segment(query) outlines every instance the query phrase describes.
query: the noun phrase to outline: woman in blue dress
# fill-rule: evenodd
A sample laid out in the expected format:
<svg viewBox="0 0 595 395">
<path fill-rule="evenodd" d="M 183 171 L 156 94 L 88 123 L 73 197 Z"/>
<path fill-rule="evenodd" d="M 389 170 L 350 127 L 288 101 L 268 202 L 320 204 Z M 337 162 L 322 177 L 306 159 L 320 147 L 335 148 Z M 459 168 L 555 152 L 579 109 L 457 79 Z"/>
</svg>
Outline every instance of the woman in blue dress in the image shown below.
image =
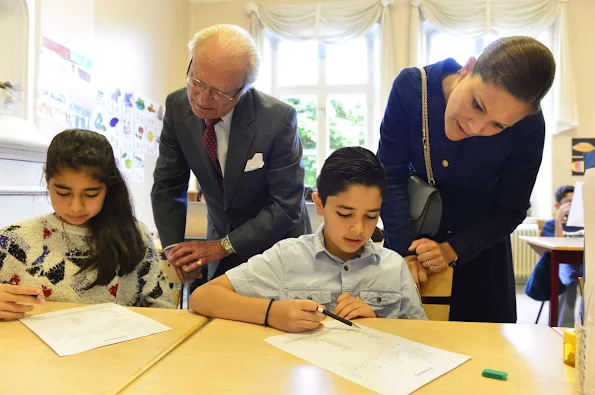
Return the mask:
<svg viewBox="0 0 595 395">
<path fill-rule="evenodd" d="M 394 81 L 381 127 L 378 156 L 386 168 L 388 183 L 381 214 L 384 225 L 386 246 L 404 256 L 416 281 L 424 282 L 427 275 L 445 270 L 450 265 L 454 267 L 450 320 L 486 322 L 516 322 L 516 301 L 510 240 L 509 236 L 524 219 L 530 205 L 529 200 L 541 162 L 545 133 L 545 124 L 539 103 L 552 85 L 555 73 L 555 61 L 547 47 L 531 37 L 508 37 L 496 41 L 487 47 L 478 59 L 470 58 L 462 68 L 451 58 L 426 67 L 430 154 L 434 180 L 444 202 L 439 232 L 433 237 L 414 237 L 408 199 L 408 177 L 412 173 L 427 181 L 422 138 L 421 74 L 418 68 L 403 69 Z"/>
</svg>

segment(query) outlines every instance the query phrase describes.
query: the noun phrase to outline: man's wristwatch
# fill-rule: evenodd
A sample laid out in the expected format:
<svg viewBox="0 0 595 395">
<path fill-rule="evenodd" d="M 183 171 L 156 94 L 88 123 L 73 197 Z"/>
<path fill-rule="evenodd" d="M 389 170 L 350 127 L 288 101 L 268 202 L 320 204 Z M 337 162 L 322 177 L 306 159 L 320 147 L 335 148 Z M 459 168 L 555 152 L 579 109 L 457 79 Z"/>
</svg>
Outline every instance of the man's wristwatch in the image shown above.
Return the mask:
<svg viewBox="0 0 595 395">
<path fill-rule="evenodd" d="M 230 241 L 228 236 L 227 236 L 221 240 L 221 245 L 226 252 L 230 255 L 235 253 L 235 251 Z"/>
</svg>

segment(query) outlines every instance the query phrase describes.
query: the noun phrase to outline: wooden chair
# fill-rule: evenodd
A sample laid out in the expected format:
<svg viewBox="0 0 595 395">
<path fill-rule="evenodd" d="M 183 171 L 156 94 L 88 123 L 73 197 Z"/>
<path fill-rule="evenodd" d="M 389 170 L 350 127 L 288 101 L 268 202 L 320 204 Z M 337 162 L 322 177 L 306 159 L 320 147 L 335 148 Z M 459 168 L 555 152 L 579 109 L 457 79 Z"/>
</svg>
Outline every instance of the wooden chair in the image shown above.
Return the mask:
<svg viewBox="0 0 595 395">
<path fill-rule="evenodd" d="M 452 291 L 452 286 L 454 270 L 450 266 L 444 271 L 439 273 L 435 273 L 429 276 L 425 292 L 423 293 L 422 297 L 423 307 L 429 320 L 449 321 L 450 305 L 448 304 Z"/>
<path fill-rule="evenodd" d="M 162 265 L 162 270 L 168 282 L 171 286 L 172 299 L 179 309 L 184 309 L 184 295 L 185 285 L 179 278 L 174 268 L 165 256 L 162 250 L 162 247 L 159 241 L 155 241 L 155 251 L 159 254 Z"/>
<path fill-rule="evenodd" d="M 543 235 L 543 231 L 544 225 L 546 221 L 547 220 L 537 220 L 538 232 L 539 236 L 542 237 Z"/>
</svg>

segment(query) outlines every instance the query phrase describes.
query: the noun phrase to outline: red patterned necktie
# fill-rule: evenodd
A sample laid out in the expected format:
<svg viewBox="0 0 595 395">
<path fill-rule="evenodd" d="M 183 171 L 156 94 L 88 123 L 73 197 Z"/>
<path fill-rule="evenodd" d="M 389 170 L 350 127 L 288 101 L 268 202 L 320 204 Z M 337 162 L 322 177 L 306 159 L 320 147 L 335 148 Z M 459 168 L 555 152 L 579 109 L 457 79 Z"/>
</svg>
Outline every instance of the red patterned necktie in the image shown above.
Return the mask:
<svg viewBox="0 0 595 395">
<path fill-rule="evenodd" d="M 223 188 L 223 177 L 222 172 L 219 161 L 217 155 L 217 139 L 214 126 L 222 119 L 218 118 L 216 119 L 205 119 L 206 127 L 203 136 L 202 142 L 205 149 L 217 173 L 221 187 Z"/>
</svg>

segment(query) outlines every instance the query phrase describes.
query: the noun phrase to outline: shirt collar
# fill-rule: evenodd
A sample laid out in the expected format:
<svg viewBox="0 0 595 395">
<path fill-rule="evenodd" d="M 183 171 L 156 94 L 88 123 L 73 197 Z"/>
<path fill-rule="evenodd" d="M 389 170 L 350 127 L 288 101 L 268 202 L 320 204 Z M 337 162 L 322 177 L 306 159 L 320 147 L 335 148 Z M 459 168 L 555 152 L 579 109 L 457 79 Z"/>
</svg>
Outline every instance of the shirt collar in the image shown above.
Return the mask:
<svg viewBox="0 0 595 395">
<path fill-rule="evenodd" d="M 323 222 L 315 232 L 314 242 L 315 246 L 314 250 L 315 256 L 321 253 L 325 253 L 336 261 L 343 263 L 339 258 L 329 252 L 326 248 L 324 242 L 324 224 Z M 380 256 L 377 250 L 378 246 L 373 243 L 371 239 L 364 244 L 363 251 L 359 254 L 353 257 L 351 261 L 358 259 L 366 258 L 371 257 L 377 264 L 380 260 Z"/>
<path fill-rule="evenodd" d="M 230 112 L 221 118 L 221 120 L 226 127 L 229 128 L 230 128 L 233 115 L 235 108 L 236 107 L 232 108 Z"/>
</svg>

